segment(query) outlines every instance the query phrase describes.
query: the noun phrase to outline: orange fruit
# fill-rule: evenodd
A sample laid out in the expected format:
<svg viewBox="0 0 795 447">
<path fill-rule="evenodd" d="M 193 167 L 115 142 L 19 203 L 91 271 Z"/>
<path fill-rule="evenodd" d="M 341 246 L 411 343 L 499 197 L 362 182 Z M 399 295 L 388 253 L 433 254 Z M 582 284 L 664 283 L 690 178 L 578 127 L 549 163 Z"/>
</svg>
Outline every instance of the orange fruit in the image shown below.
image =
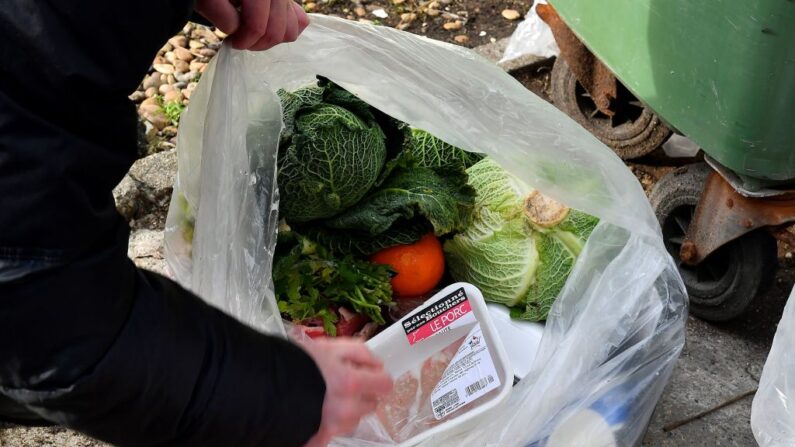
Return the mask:
<svg viewBox="0 0 795 447">
<path fill-rule="evenodd" d="M 445 264 L 442 246 L 439 241 L 433 234 L 429 233 L 413 244 L 393 246 L 376 253 L 369 258 L 373 263 L 390 265 L 397 274 L 391 281 L 393 293 L 396 297 L 409 297 L 422 295 L 434 289 L 441 279 L 444 273 Z"/>
</svg>

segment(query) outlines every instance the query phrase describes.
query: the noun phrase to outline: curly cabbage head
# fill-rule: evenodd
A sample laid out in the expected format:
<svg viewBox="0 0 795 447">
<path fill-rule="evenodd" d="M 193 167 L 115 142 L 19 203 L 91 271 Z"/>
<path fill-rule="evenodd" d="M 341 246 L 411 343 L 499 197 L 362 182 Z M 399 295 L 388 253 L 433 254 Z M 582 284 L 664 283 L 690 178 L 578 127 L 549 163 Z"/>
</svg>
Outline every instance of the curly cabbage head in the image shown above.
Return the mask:
<svg viewBox="0 0 795 447">
<path fill-rule="evenodd" d="M 486 158 L 468 168 L 469 182 L 477 192 L 473 223 L 466 229 L 446 242 L 444 248 L 450 272 L 455 280 L 469 282 L 480 288 L 487 300 L 512 307 L 512 316 L 537 322 L 546 319 L 552 304 L 562 289 L 587 239 L 598 222 L 596 217 L 569 208 L 539 193 L 507 172 L 493 160 Z"/>
<path fill-rule="evenodd" d="M 334 216 L 359 201 L 375 183 L 384 165 L 387 155 L 386 136 L 366 104 L 330 82 L 321 87 L 313 86 L 291 92 L 280 91 L 285 126 L 279 153 L 279 170 L 277 179 L 280 190 L 280 214 L 290 222 L 305 222 Z"/>
</svg>

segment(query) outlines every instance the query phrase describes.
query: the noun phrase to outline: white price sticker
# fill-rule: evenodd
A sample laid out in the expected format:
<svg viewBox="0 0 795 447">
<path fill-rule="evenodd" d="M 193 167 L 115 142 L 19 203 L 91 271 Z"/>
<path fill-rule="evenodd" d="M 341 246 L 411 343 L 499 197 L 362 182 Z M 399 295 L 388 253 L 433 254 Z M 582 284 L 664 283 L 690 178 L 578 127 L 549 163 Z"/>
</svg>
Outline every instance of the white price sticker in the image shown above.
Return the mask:
<svg viewBox="0 0 795 447">
<path fill-rule="evenodd" d="M 476 324 L 467 336 L 431 394 L 431 402 L 435 418 L 439 420 L 454 412 L 500 386 L 500 380 L 487 345 L 481 331 L 480 325 Z"/>
</svg>

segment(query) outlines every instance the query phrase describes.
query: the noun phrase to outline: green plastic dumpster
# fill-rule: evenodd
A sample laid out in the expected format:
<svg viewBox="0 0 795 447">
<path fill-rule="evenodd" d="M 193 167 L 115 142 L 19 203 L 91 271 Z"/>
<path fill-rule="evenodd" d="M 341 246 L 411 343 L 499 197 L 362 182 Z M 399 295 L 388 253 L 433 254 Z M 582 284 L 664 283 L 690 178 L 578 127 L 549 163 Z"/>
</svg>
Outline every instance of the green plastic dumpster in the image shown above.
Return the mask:
<svg viewBox="0 0 795 447">
<path fill-rule="evenodd" d="M 743 313 L 775 277 L 778 238 L 795 247 L 795 233 L 786 229 L 795 219 L 795 0 L 549 0 L 561 19 L 576 37 L 641 102 L 672 129 L 690 138 L 702 148 L 707 163 L 683 167 L 660 179 L 649 197 L 658 217 L 669 253 L 679 260 L 681 274 L 689 292 L 692 314 L 713 321 L 733 319 Z"/>
<path fill-rule="evenodd" d="M 795 0 L 551 0 L 552 4 L 569 27 L 602 62 L 621 80 L 624 85 L 671 126 L 700 145 L 707 154 L 738 174 L 759 179 L 782 181 L 795 179 L 795 20 Z"/>
</svg>

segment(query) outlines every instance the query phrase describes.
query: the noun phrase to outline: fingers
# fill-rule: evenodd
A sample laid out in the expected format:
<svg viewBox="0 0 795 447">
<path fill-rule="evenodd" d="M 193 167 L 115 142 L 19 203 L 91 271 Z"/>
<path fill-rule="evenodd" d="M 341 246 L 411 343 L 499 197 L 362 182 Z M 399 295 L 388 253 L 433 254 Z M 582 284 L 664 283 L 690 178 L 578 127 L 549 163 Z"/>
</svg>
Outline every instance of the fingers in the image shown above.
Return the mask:
<svg viewBox="0 0 795 447">
<path fill-rule="evenodd" d="M 268 29 L 271 12 L 271 0 L 242 0 L 240 8 L 241 22 L 240 26 L 234 34 L 230 35 L 228 39 L 234 48 L 239 49 L 248 49 L 257 43 L 265 34 Z M 278 1 L 274 2 L 278 4 Z"/>
<path fill-rule="evenodd" d="M 375 410 L 375 407 L 369 408 L 360 403 L 352 401 L 349 401 L 344 404 L 339 406 L 335 412 L 336 416 L 328 425 L 328 432 L 333 436 L 339 436 L 348 434 L 354 431 L 359 424 L 362 418 Z"/>
<path fill-rule="evenodd" d="M 373 355 L 362 341 L 347 340 L 347 344 L 342 349 L 340 354 L 343 359 L 356 364 L 359 366 L 372 368 L 379 371 L 383 370 L 383 365 L 382 361 Z"/>
<path fill-rule="evenodd" d="M 309 22 L 309 18 L 305 10 L 296 2 L 292 1 L 290 2 L 295 13 L 297 18 L 299 31 L 299 35 L 308 26 Z"/>
<path fill-rule="evenodd" d="M 201 0 L 196 3 L 196 11 L 206 18 L 222 31 L 227 34 L 232 34 L 237 30 L 240 24 L 240 16 L 238 11 L 233 4 L 226 0 Z"/>
<path fill-rule="evenodd" d="M 284 0 L 271 0 L 270 13 L 267 26 L 265 32 L 248 50 L 256 51 L 265 50 L 283 42 L 287 26 L 288 13 L 287 2 Z"/>
<path fill-rule="evenodd" d="M 295 9 L 293 6 L 297 4 L 292 1 L 289 1 L 284 4 L 287 10 L 287 26 L 284 37 L 284 42 L 291 42 L 295 41 L 300 33 L 298 20 Z"/>
<path fill-rule="evenodd" d="M 344 395 L 356 396 L 361 399 L 362 397 L 373 398 L 388 394 L 392 390 L 393 382 L 389 375 L 383 372 L 375 372 L 365 369 L 351 369 L 346 375 L 338 377 L 339 384 L 338 385 L 339 392 Z"/>
</svg>

